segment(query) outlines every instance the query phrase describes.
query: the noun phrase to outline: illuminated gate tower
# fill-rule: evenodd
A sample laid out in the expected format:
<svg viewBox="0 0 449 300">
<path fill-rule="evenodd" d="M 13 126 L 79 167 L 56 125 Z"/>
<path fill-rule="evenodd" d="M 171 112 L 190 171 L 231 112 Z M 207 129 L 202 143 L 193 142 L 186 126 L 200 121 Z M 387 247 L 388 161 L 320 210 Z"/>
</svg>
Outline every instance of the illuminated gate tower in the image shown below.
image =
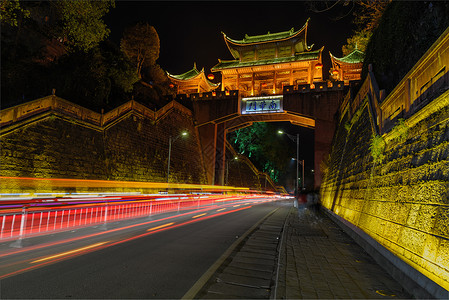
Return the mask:
<svg viewBox="0 0 449 300">
<path fill-rule="evenodd" d="M 219 59 L 219 63 L 212 68 L 211 72 L 222 72 L 222 91 L 229 90 L 239 90 L 240 96 L 255 96 L 275 94 L 282 94 L 283 86 L 289 85 L 310 84 L 317 81 L 322 81 L 322 55 L 323 47 L 318 50 L 312 51 L 313 45 L 308 46 L 306 40 L 309 18 L 303 27 L 295 32 L 293 28 L 289 31 L 253 36 L 245 35 L 244 40 L 235 40 L 230 38 L 223 32 L 223 36 L 228 48 L 235 60 L 225 61 Z"/>
<path fill-rule="evenodd" d="M 196 68 L 196 64 L 195 62 L 192 69 L 182 74 L 178 75 L 174 75 L 167 72 L 166 71 L 167 75 L 172 83 L 173 87 L 176 87 L 177 94 L 187 94 L 209 92 L 214 90 L 219 87 L 219 84 L 211 83 L 206 77 L 204 72 L 204 68 L 200 71 Z"/>
<path fill-rule="evenodd" d="M 354 51 L 343 57 L 339 58 L 329 53 L 331 58 L 332 66 L 331 73 L 334 80 L 339 81 L 344 81 L 344 85 L 349 85 L 350 81 L 357 81 L 361 79 L 361 73 L 363 65 L 364 56 L 365 56 L 363 52 L 357 49 L 357 45 Z"/>
</svg>

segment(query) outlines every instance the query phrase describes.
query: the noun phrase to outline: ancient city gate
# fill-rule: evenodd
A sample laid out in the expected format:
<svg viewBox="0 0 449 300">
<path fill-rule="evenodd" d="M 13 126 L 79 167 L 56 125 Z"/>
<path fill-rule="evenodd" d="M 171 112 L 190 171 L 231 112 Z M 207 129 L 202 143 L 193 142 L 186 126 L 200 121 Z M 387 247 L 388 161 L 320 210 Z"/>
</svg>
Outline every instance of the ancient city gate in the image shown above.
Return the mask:
<svg viewBox="0 0 449 300">
<path fill-rule="evenodd" d="M 271 122 L 290 121 L 293 125 L 303 126 L 314 129 L 315 169 L 315 186 L 321 186 L 321 175 L 319 166 L 322 160 L 329 152 L 335 128 L 334 116 L 344 96 L 344 82 L 335 82 L 331 88 L 326 82 L 314 84 L 312 90 L 309 85 L 285 86 L 281 95 L 241 98 L 238 91 L 222 92 L 214 92 L 190 95 L 193 105 L 194 116 L 198 130 L 204 160 L 207 170 L 208 184 L 224 185 L 225 172 L 225 145 L 227 133 L 251 125 L 255 122 Z"/>
</svg>

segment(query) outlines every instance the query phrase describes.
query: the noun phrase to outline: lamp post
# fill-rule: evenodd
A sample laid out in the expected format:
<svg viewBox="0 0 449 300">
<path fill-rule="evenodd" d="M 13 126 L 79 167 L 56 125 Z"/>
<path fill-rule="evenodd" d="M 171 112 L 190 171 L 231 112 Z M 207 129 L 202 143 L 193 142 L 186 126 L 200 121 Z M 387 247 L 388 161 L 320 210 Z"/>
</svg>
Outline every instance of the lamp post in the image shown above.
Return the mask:
<svg viewBox="0 0 449 300">
<path fill-rule="evenodd" d="M 183 131 L 182 133 L 173 138 L 170 135 L 169 140 L 169 149 L 168 158 L 167 175 L 167 183 L 169 183 L 170 164 L 171 154 L 171 149 L 172 143 L 174 143 L 179 137 L 183 136 L 187 136 L 187 131 Z"/>
<path fill-rule="evenodd" d="M 228 185 L 228 181 L 229 169 L 229 163 L 232 161 L 233 161 L 233 160 L 229 160 L 226 163 L 226 186 Z M 234 158 L 234 162 L 235 161 L 238 160 L 238 156 L 235 156 Z"/>
<path fill-rule="evenodd" d="M 288 136 L 294 143 L 295 141 L 297 145 L 296 166 L 296 174 L 295 189 L 295 193 L 297 196 L 299 185 L 298 187 L 299 175 L 299 162 L 300 164 L 299 157 L 299 134 L 296 134 L 296 136 L 286 133 L 281 130 L 278 130 L 278 134 L 284 134 Z M 301 161 L 302 169 L 302 189 L 304 189 L 304 160 Z"/>
</svg>

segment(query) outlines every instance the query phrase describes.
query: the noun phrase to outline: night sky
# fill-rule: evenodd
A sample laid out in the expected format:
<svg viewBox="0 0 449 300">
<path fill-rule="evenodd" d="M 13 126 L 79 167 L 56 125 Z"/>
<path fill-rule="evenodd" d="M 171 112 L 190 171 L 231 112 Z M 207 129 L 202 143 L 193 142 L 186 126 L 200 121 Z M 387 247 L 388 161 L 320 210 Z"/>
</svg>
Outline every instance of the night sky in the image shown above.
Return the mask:
<svg viewBox="0 0 449 300">
<path fill-rule="evenodd" d="M 353 28 L 351 24 L 351 14 L 341 20 L 333 21 L 337 14 L 337 10 L 324 13 L 315 13 L 308 10 L 306 2 L 300 1 L 278 2 L 252 1 L 231 2 L 211 1 L 202 1 L 198 2 L 184 1 L 179 2 L 173 1 L 116 1 L 116 6 L 104 18 L 111 31 L 110 39 L 119 45 L 124 28 L 132 25 L 139 21 L 144 21 L 155 27 L 160 39 L 160 56 L 158 63 L 162 68 L 172 74 L 180 74 L 190 70 L 195 61 L 199 70 L 204 68 L 207 75 L 211 68 L 218 63 L 218 59 L 233 59 L 223 39 L 222 32 L 234 39 L 243 39 L 245 34 L 256 35 L 286 31 L 292 28 L 299 29 L 304 25 L 308 17 L 310 17 L 307 40 L 308 45 L 314 44 L 313 51 L 324 46 L 323 56 L 325 68 L 330 65 L 329 50 L 338 57 L 342 56 L 341 47 L 350 35 Z"/>
<path fill-rule="evenodd" d="M 307 38 L 308 46 L 314 44 L 313 51 L 324 46 L 323 57 L 323 77 L 327 79 L 327 73 L 330 66 L 329 51 L 338 57 L 342 56 L 341 49 L 354 28 L 351 24 L 352 13 L 341 19 L 335 20 L 338 14 L 348 12 L 348 7 L 344 7 L 324 13 L 316 13 L 309 10 L 307 4 L 303 1 L 274 2 L 262 1 L 241 1 L 237 2 L 205 1 L 196 2 L 188 1 L 177 2 L 173 1 L 116 1 L 116 7 L 112 9 L 104 19 L 111 31 L 109 38 L 118 45 L 122 36 L 124 28 L 131 26 L 140 21 L 146 22 L 155 27 L 160 39 L 160 57 L 157 63 L 165 70 L 172 74 L 181 74 L 191 69 L 195 61 L 199 70 L 205 69 L 206 74 L 210 74 L 210 69 L 218 63 L 218 59 L 229 60 L 233 59 L 223 39 L 222 32 L 234 39 L 243 39 L 245 34 L 256 35 L 286 31 L 292 28 L 296 30 L 301 28 L 310 16 Z M 306 170 L 313 170 L 313 130 L 291 125 L 287 122 L 279 123 L 279 127 L 290 134 L 300 133 L 301 137 L 301 149 L 300 159 L 305 159 Z M 292 147 L 296 147 L 292 141 Z"/>
</svg>

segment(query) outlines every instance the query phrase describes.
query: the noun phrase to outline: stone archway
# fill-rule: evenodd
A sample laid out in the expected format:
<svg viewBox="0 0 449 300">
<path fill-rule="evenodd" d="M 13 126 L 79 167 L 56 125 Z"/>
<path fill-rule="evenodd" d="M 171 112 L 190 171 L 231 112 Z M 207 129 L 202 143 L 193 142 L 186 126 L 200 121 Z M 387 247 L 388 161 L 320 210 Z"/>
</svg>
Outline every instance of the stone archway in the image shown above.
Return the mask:
<svg viewBox="0 0 449 300">
<path fill-rule="evenodd" d="M 343 84 L 329 88 L 317 85 L 314 89 L 300 89 L 293 89 L 293 86 L 284 87 L 284 91 L 282 103 L 282 109 L 276 112 L 258 113 L 252 114 L 246 113 L 237 91 L 212 93 L 196 94 L 191 95 L 196 126 L 198 132 L 209 184 L 223 185 L 225 173 L 225 155 L 226 133 L 248 126 L 255 122 L 278 122 L 287 121 L 297 125 L 315 129 L 314 147 L 315 151 L 315 158 L 314 167 L 316 171 L 314 177 L 316 187 L 320 186 L 321 182 L 320 163 L 329 152 L 336 125 L 335 118 L 338 108 L 344 96 Z"/>
</svg>

